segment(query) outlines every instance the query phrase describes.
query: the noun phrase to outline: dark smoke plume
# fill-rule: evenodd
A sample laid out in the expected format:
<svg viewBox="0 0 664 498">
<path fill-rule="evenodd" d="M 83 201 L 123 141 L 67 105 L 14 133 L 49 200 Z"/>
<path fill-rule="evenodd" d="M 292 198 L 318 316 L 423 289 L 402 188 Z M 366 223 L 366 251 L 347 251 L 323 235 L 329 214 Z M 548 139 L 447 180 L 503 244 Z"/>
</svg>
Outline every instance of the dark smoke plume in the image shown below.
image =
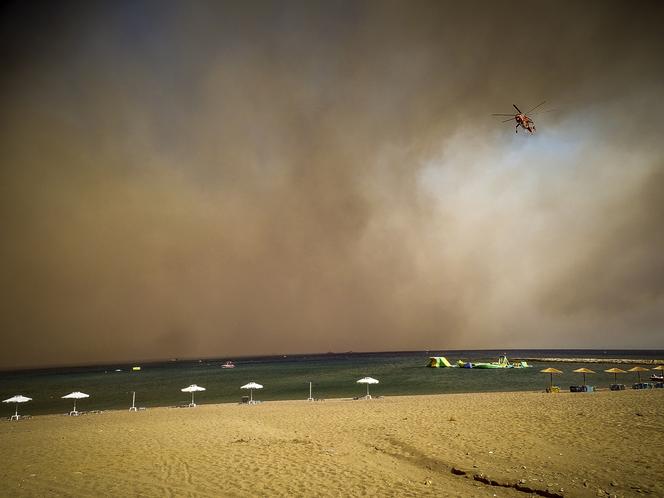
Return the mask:
<svg viewBox="0 0 664 498">
<path fill-rule="evenodd" d="M 4 73 L 0 81 L 0 218 L 3 226 L 0 368 L 141 359 L 329 351 L 504 347 L 663 347 L 661 328 L 664 318 L 664 213 L 662 8 L 658 2 L 462 2 L 141 2 L 6 3 L 0 20 Z M 539 132 L 528 137 L 489 115 L 532 106 L 546 99 L 549 112 L 534 116 Z"/>
</svg>

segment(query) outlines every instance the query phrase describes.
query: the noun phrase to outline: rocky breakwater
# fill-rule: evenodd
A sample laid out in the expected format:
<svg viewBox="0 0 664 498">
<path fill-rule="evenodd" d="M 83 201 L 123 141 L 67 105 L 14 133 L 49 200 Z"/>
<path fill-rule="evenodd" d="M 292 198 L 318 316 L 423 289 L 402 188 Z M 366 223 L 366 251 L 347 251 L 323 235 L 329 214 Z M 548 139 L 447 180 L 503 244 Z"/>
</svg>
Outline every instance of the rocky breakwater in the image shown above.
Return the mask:
<svg viewBox="0 0 664 498">
<path fill-rule="evenodd" d="M 637 359 L 631 358 L 627 359 L 615 358 L 568 358 L 546 357 L 533 357 L 531 358 L 519 358 L 518 360 L 534 362 L 547 362 L 570 363 L 599 363 L 622 364 L 660 365 L 664 365 L 664 359 Z"/>
</svg>

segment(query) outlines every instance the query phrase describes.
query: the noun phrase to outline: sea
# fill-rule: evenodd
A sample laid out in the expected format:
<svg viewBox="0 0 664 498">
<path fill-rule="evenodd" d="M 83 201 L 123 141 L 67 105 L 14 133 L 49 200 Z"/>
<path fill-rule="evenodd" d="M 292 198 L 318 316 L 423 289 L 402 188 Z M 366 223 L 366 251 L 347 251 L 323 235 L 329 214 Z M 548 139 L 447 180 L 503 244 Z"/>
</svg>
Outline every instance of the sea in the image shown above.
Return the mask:
<svg viewBox="0 0 664 498">
<path fill-rule="evenodd" d="M 33 415 L 67 413 L 72 407 L 72 401 L 61 397 L 73 391 L 82 391 L 91 397 L 77 401 L 77 408 L 82 411 L 128 409 L 134 392 L 137 407 L 180 406 L 190 402 L 191 395 L 180 390 L 194 383 L 207 389 L 194 395 L 196 404 L 236 403 L 249 393 L 240 387 L 251 381 L 264 385 L 263 389 L 254 391 L 253 397 L 263 402 L 278 400 L 306 400 L 309 396 L 310 382 L 313 397 L 317 399 L 346 398 L 366 395 L 366 386 L 356 382 L 367 375 L 380 381 L 369 388 L 372 396 L 388 396 L 483 392 L 543 391 L 550 381 L 549 374 L 540 373 L 541 369 L 552 366 L 564 372 L 554 377 L 554 382 L 563 388 L 582 383 L 582 375 L 571 371 L 584 366 L 596 372 L 587 376 L 587 384 L 605 388 L 613 382 L 614 374 L 604 373 L 605 369 L 618 366 L 626 370 L 634 365 L 617 365 L 611 362 L 583 363 L 582 358 L 649 360 L 664 359 L 664 350 L 436 350 L 432 351 L 340 353 L 187 360 L 93 366 L 0 372 L 0 400 L 19 394 L 30 397 L 32 401 L 20 407 L 20 413 Z M 532 368 L 502 369 L 427 368 L 429 356 L 445 356 L 452 364 L 461 359 L 470 362 L 495 361 L 504 353 L 511 361 L 523 358 L 579 358 L 578 362 L 567 363 L 531 362 Z M 637 373 L 619 374 L 618 381 L 628 385 L 637 381 Z M 0 417 L 7 417 L 13 413 L 15 405 L 3 404 L 0 408 Z M 221 367 L 228 360 L 237 366 L 231 369 Z M 646 380 L 651 375 L 647 372 L 641 376 Z M 141 366 L 140 372 L 131 369 L 135 366 Z"/>
</svg>

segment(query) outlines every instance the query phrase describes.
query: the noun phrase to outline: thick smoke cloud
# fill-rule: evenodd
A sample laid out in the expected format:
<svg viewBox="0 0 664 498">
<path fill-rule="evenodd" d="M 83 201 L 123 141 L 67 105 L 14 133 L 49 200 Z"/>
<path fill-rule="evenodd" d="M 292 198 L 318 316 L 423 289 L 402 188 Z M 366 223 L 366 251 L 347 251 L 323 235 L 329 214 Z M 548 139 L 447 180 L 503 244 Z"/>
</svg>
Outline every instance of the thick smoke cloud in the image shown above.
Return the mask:
<svg viewBox="0 0 664 498">
<path fill-rule="evenodd" d="M 3 7 L 2 38 L 5 73 L 0 80 L 1 221 L 5 232 L 0 250 L 2 347 L 0 368 L 139 359 L 327 351 L 502 347 L 663 347 L 661 329 L 664 318 L 664 175 L 661 6 L 656 2 L 634 6 L 619 2 L 444 3 L 422 2 L 342 2 L 156 3 L 27 5 L 23 2 Z M 538 134 L 527 137 L 488 115 L 511 110 L 511 103 L 530 108 L 546 98 L 554 111 L 535 116 Z"/>
</svg>

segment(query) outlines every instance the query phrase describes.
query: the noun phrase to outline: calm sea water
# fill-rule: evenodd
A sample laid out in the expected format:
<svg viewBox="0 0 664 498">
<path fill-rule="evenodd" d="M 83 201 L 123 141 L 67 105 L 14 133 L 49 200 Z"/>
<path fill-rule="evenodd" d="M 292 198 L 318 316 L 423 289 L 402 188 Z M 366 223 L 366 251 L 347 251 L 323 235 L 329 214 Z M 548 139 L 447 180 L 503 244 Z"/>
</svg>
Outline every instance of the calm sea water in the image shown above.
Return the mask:
<svg viewBox="0 0 664 498">
<path fill-rule="evenodd" d="M 253 380 L 265 386 L 253 395 L 263 401 L 307 398 L 311 380 L 314 398 L 354 397 L 365 394 L 366 387 L 355 382 L 362 377 L 370 376 L 380 380 L 380 384 L 370 387 L 372 395 L 381 396 L 413 394 L 543 390 L 550 378 L 538 370 L 552 365 L 565 372 L 554 377 L 557 385 L 581 384 L 581 375 L 571 371 L 584 365 L 598 373 L 588 376 L 588 384 L 606 387 L 612 382 L 613 376 L 602 371 L 617 365 L 570 363 L 548 364 L 533 362 L 533 368 L 484 370 L 480 369 L 438 369 L 426 367 L 429 356 L 444 355 L 452 362 L 461 359 L 476 361 L 494 361 L 505 351 L 510 359 L 533 357 L 664 359 L 664 351 L 522 350 L 483 351 L 434 351 L 387 353 L 357 353 L 209 360 L 142 364 L 141 372 L 131 372 L 131 365 L 124 364 L 89 367 L 0 373 L 0 400 L 19 394 L 30 396 L 33 401 L 21 407 L 19 412 L 32 414 L 65 413 L 71 409 L 71 401 L 60 397 L 72 391 L 83 391 L 92 397 L 77 402 L 80 410 L 127 409 L 131 404 L 131 392 L 136 391 L 137 406 L 151 407 L 180 405 L 190 402 L 190 395 L 179 390 L 194 383 L 207 388 L 205 392 L 196 393 L 196 404 L 238 402 L 247 392 L 239 388 Z M 636 374 L 630 373 L 618 377 L 626 384 L 636 381 Z M 0 416 L 9 416 L 14 406 L 3 404 L 0 408 Z M 232 359 L 237 366 L 233 369 L 221 369 L 222 362 Z"/>
</svg>

